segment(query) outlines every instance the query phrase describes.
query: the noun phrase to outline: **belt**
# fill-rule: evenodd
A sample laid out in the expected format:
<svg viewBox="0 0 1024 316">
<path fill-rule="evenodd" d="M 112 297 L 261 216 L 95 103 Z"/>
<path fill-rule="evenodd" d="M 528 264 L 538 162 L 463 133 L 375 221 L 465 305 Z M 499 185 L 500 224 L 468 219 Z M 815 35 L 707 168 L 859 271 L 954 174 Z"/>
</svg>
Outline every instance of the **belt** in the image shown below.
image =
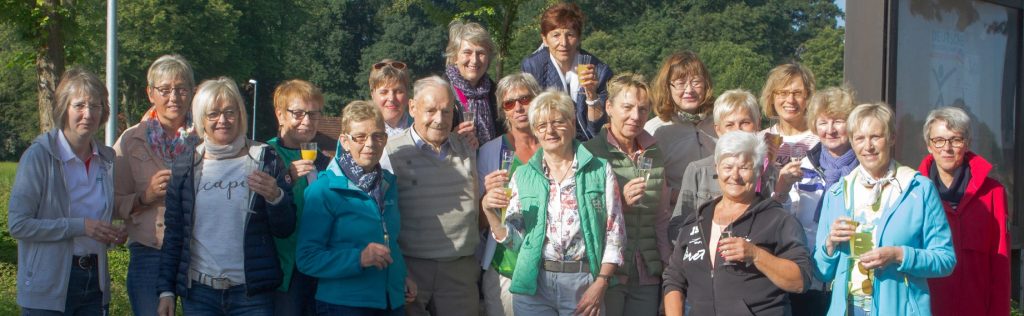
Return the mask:
<svg viewBox="0 0 1024 316">
<path fill-rule="evenodd" d="M 88 270 L 98 266 L 98 256 L 95 254 L 91 254 L 86 256 L 73 256 L 72 265 L 79 268 L 84 270 Z"/>
<path fill-rule="evenodd" d="M 585 261 L 556 261 L 544 260 L 543 265 L 544 270 L 551 272 L 562 273 L 577 273 L 584 272 L 589 273 L 590 269 L 589 264 Z"/>
<path fill-rule="evenodd" d="M 227 277 L 215 277 L 198 271 L 190 268 L 189 273 L 189 278 L 194 281 L 204 285 L 206 285 L 216 290 L 225 290 L 239 284 L 231 282 Z"/>
</svg>

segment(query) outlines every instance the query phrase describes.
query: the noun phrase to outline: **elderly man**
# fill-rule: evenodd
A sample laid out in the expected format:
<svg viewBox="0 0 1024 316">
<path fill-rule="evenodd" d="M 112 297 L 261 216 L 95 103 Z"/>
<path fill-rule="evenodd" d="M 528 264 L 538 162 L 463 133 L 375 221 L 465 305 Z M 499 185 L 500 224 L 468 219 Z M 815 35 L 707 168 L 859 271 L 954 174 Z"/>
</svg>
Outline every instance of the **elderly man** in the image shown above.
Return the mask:
<svg viewBox="0 0 1024 316">
<path fill-rule="evenodd" d="M 446 81 L 436 75 L 415 81 L 410 109 L 414 122 L 411 128 L 389 140 L 385 150 L 386 157 L 381 161 L 382 167 L 391 171 L 397 176 L 401 229 L 400 245 L 403 250 L 409 275 L 418 288 L 416 300 L 406 306 L 407 315 L 428 315 L 427 304 L 432 306 L 428 313 L 435 315 L 477 315 L 479 311 L 479 295 L 476 283 L 481 269 L 473 255 L 479 242 L 477 200 L 476 150 L 462 137 L 452 134 L 454 103 L 455 97 Z"/>
</svg>

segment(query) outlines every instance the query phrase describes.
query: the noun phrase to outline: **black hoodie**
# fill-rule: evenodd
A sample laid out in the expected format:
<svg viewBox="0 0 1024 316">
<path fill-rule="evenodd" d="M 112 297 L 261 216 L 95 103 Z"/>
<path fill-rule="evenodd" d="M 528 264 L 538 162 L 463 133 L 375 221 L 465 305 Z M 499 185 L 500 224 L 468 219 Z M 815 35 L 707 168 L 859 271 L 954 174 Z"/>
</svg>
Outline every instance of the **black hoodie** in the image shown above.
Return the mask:
<svg viewBox="0 0 1024 316">
<path fill-rule="evenodd" d="M 737 263 L 731 266 L 722 266 L 723 260 L 718 254 L 710 254 L 707 244 L 710 239 L 711 224 L 715 207 L 722 200 L 722 196 L 700 206 L 697 212 L 687 217 L 680 229 L 669 264 L 663 275 L 663 294 L 675 290 L 683 293 L 691 309 L 689 315 L 791 315 L 787 293 L 773 283 L 752 264 Z M 754 203 L 732 223 L 732 231 L 737 236 L 744 236 L 751 242 L 778 257 L 795 262 L 799 268 L 806 288 L 813 272 L 802 226 L 777 202 L 758 195 Z M 713 270 L 709 260 L 716 260 Z"/>
</svg>

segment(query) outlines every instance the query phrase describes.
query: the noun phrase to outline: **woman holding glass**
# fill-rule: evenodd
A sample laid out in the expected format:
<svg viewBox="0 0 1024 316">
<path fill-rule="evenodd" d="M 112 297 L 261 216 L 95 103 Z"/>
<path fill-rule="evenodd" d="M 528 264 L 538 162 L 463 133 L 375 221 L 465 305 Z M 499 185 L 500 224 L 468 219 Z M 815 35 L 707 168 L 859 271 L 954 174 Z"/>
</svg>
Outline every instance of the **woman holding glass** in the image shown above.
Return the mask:
<svg viewBox="0 0 1024 316">
<path fill-rule="evenodd" d="M 589 140 L 596 135 L 607 120 L 604 114 L 604 109 L 607 98 L 607 82 L 613 75 L 608 65 L 579 47 L 582 40 L 582 32 L 585 19 L 582 11 L 577 4 L 565 2 L 549 6 L 541 16 L 540 27 L 543 46 L 521 62 L 522 71 L 530 74 L 538 80 L 542 88 L 555 88 L 568 94 L 574 103 L 576 138 L 581 141 Z"/>
<path fill-rule="evenodd" d="M 935 315 L 1009 315 L 1010 271 L 1009 246 L 1005 187 L 990 176 L 994 170 L 989 162 L 969 149 L 972 141 L 970 116 L 962 108 L 944 107 L 932 111 L 925 121 L 923 133 L 929 152 L 917 170 L 934 182 L 950 227 L 958 263 L 950 277 L 928 279 L 932 295 L 932 310 Z"/>
<path fill-rule="evenodd" d="M 380 167 L 379 162 L 388 138 L 380 111 L 372 104 L 365 101 L 354 101 L 345 107 L 342 114 L 342 133 L 339 137 L 339 149 L 322 178 L 307 189 L 306 210 L 301 218 L 296 262 L 301 271 L 319 280 L 316 293 L 316 308 L 319 315 L 404 315 L 403 305 L 416 297 L 415 289 L 406 278 L 406 266 L 398 243 L 400 223 L 395 176 Z"/>
<path fill-rule="evenodd" d="M 667 230 L 670 218 L 668 189 L 664 181 L 664 157 L 653 136 L 643 130 L 643 125 L 650 112 L 651 103 L 648 94 L 648 87 L 642 75 L 626 73 L 614 76 L 608 84 L 609 102 L 606 108 L 609 122 L 594 139 L 586 142 L 584 146 L 597 157 L 606 159 L 614 173 L 621 192 L 627 233 L 624 254 L 624 262 L 616 271 L 617 284 L 610 287 L 605 295 L 606 315 L 656 315 L 658 311 L 661 275 L 671 251 Z"/>
<path fill-rule="evenodd" d="M 575 139 L 573 103 L 569 96 L 559 91 L 548 91 L 538 96 L 530 105 L 529 121 L 542 146 L 527 164 L 517 169 L 511 180 L 511 198 L 500 188 L 489 190 L 482 204 L 491 211 L 484 211 L 494 239 L 518 253 L 510 290 L 513 294 L 513 308 L 516 315 L 598 315 L 602 313 L 605 290 L 615 282 L 613 274 L 623 261 L 622 249 L 625 236 L 618 185 L 612 169 L 605 160 L 595 157 Z M 504 221 L 493 210 L 507 208 Z"/>
<path fill-rule="evenodd" d="M 462 134 L 468 133 L 467 126 L 472 128 L 475 132 L 475 138 L 478 143 L 486 143 L 504 132 L 497 118 L 494 83 L 486 73 L 491 59 L 494 55 L 494 44 L 488 32 L 478 23 L 465 23 L 458 21 L 453 21 L 449 27 L 449 39 L 445 54 L 447 58 L 446 76 L 451 83 L 459 102 L 461 111 L 457 111 L 455 123 L 467 123 L 457 125 L 457 133 Z"/>
<path fill-rule="evenodd" d="M 56 106 L 53 112 L 53 129 L 38 136 L 20 158 L 11 193 L 8 208 L 8 227 L 11 236 L 18 241 L 16 301 L 23 315 L 104 315 L 110 300 L 110 279 L 108 268 L 107 248 L 113 243 L 123 243 L 127 235 L 125 228 L 110 224 L 115 207 L 113 180 L 115 152 L 110 148 L 99 144 L 93 138 L 109 117 L 108 93 L 102 82 L 92 73 L 79 69 L 71 69 L 64 73 L 56 90 Z"/>
<path fill-rule="evenodd" d="M 828 190 L 824 196 L 814 252 L 814 257 L 823 282 L 833 282 L 829 315 L 931 315 L 928 279 L 946 276 L 952 272 L 956 263 L 950 231 L 938 193 L 930 180 L 911 168 L 900 165 L 892 159 L 894 123 L 892 110 L 884 103 L 858 105 L 849 115 L 846 126 L 853 150 L 860 165 Z"/>
<path fill-rule="evenodd" d="M 695 213 L 688 215 L 677 238 L 673 255 L 663 277 L 664 304 L 666 315 L 682 315 L 685 301 L 690 308 L 686 314 L 701 315 L 790 315 L 790 308 L 787 293 L 801 293 L 806 287 L 813 272 L 800 224 L 774 199 L 767 198 L 755 191 L 760 162 L 766 154 L 766 147 L 759 137 L 752 133 L 741 131 L 733 131 L 722 135 L 717 144 L 714 158 L 722 196 L 702 205 Z"/>
<path fill-rule="evenodd" d="M 146 90 L 151 106 L 139 123 L 125 130 L 113 147 L 117 155 L 114 166 L 117 176 L 114 183 L 117 217 L 124 220 L 131 241 L 128 246 L 130 256 L 126 284 L 130 304 L 134 315 L 155 315 L 159 299 L 155 289 L 159 270 L 160 250 L 164 233 L 164 199 L 171 174 L 170 166 L 177 157 L 197 144 L 191 113 L 192 92 L 194 88 L 193 72 L 189 62 L 179 55 L 165 55 L 158 58 L 149 68 L 147 75 L 148 86 Z"/>
<path fill-rule="evenodd" d="M 174 316 L 175 297 L 182 297 L 183 315 L 270 315 L 274 313 L 272 292 L 282 283 L 282 273 L 272 238 L 286 238 L 294 232 L 295 218 L 290 189 L 283 173 L 278 173 L 280 161 L 271 147 L 245 139 L 247 123 L 243 100 L 234 81 L 225 77 L 204 81 L 197 89 L 193 103 L 192 115 L 201 119 L 196 126 L 196 133 L 204 142 L 192 151 L 184 153 L 172 165 L 172 176 L 167 188 L 165 220 L 166 228 L 157 287 L 160 294 L 158 314 L 162 316 Z"/>
</svg>

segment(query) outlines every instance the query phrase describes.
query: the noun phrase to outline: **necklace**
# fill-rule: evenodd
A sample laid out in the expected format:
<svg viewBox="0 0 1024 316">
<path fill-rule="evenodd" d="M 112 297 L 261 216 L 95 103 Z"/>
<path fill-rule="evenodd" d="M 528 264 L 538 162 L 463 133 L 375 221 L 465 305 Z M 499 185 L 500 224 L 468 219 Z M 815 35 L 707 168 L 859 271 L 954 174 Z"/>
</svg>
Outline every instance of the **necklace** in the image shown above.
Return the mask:
<svg viewBox="0 0 1024 316">
<path fill-rule="evenodd" d="M 551 178 L 557 182 L 555 183 L 561 183 L 572 169 L 572 162 L 570 162 L 569 165 L 564 167 L 565 169 L 562 173 L 561 177 L 557 178 Z M 544 159 L 546 165 L 548 166 L 549 170 L 553 168 L 551 167 L 556 165 L 548 161 L 548 159 Z"/>
</svg>

